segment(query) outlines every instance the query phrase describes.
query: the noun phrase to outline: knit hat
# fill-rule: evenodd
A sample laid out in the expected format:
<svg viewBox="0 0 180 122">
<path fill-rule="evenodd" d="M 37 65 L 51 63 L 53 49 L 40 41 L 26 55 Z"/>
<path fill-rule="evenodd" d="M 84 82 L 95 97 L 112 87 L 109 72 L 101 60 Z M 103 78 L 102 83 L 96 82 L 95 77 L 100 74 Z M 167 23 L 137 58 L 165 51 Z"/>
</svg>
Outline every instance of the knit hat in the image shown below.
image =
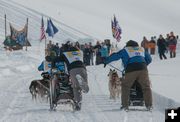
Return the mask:
<svg viewBox="0 0 180 122">
<path fill-rule="evenodd" d="M 139 46 L 137 42 L 132 40 L 130 40 L 126 43 L 126 47 L 135 47 Z"/>
</svg>

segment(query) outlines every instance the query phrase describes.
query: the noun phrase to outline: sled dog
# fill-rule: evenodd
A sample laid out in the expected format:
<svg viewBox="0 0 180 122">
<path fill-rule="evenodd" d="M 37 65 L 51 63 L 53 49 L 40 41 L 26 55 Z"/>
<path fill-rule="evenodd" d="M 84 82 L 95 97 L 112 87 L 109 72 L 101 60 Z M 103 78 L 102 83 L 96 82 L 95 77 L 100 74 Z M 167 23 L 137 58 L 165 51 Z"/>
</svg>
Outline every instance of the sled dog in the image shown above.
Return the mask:
<svg viewBox="0 0 180 122">
<path fill-rule="evenodd" d="M 110 99 L 115 99 L 120 97 L 121 91 L 121 86 L 122 78 L 119 77 L 117 73 L 117 71 L 110 69 L 110 70 L 108 74 L 109 78 L 109 85 L 108 83 L 110 95 Z"/>
<path fill-rule="evenodd" d="M 40 79 L 42 80 L 33 80 L 30 85 L 29 88 L 30 92 L 32 96 L 33 101 L 34 100 L 37 100 L 37 96 L 41 98 L 47 98 L 48 100 L 49 96 L 49 80 L 45 79 Z"/>
</svg>

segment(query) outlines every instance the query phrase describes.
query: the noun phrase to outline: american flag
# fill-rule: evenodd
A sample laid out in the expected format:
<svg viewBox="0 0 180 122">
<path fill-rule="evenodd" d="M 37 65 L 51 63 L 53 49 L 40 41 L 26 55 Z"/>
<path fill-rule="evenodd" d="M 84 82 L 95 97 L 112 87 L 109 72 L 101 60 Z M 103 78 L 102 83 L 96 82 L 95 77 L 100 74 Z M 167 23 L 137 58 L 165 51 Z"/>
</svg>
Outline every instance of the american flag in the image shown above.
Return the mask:
<svg viewBox="0 0 180 122">
<path fill-rule="evenodd" d="M 113 37 L 119 42 L 120 42 L 121 36 L 122 31 L 119 25 L 117 20 L 116 19 L 115 14 L 114 16 L 114 20 L 112 21 L 111 19 L 112 33 Z"/>
<path fill-rule="evenodd" d="M 112 33 L 112 35 L 115 39 L 115 26 L 113 20 L 111 20 Z"/>
<path fill-rule="evenodd" d="M 46 39 L 45 30 L 44 25 L 44 21 L 42 16 L 41 26 L 41 30 L 40 41 L 43 41 L 41 40 Z"/>
</svg>

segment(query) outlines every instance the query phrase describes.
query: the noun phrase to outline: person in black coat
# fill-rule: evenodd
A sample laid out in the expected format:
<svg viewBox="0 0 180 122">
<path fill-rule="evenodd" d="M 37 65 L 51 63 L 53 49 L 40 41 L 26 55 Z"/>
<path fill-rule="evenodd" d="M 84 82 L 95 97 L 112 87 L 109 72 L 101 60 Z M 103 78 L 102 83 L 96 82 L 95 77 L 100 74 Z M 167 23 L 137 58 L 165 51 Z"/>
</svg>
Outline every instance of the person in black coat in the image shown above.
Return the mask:
<svg viewBox="0 0 180 122">
<path fill-rule="evenodd" d="M 91 54 L 90 56 L 91 52 L 91 51 L 88 45 L 85 43 L 85 47 L 83 51 L 84 56 L 83 60 L 85 65 L 88 66 L 90 65 L 90 60 L 91 56 L 90 58 Z"/>
<path fill-rule="evenodd" d="M 96 53 L 96 65 L 102 64 L 103 62 L 102 61 L 100 49 L 101 49 L 101 45 L 99 41 L 97 41 L 97 43 L 94 47 L 94 49 Z"/>
<path fill-rule="evenodd" d="M 166 59 L 168 58 L 166 56 L 165 53 L 167 49 L 166 45 L 166 41 L 162 35 L 160 35 L 157 41 L 158 50 L 159 56 L 162 61 L 163 58 Z"/>
<path fill-rule="evenodd" d="M 90 65 L 94 65 L 94 49 L 93 48 L 95 47 L 93 47 L 91 42 L 89 42 L 90 54 Z"/>
</svg>

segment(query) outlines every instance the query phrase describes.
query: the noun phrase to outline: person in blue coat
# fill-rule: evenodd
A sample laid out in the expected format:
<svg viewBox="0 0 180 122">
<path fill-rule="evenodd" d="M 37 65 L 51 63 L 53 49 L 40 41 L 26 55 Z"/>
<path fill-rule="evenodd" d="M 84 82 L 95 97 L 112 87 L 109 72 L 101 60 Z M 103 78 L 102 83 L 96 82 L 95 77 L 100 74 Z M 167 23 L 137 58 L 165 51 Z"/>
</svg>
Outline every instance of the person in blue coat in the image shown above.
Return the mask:
<svg viewBox="0 0 180 122">
<path fill-rule="evenodd" d="M 109 53 L 108 55 L 108 49 L 106 45 L 104 44 L 106 43 L 102 43 L 102 46 L 100 50 L 101 54 L 102 61 L 104 62 L 105 58 L 108 57 Z"/>
<path fill-rule="evenodd" d="M 49 72 L 50 72 L 51 65 L 52 64 L 48 62 L 44 60 L 45 61 L 41 61 L 43 62 L 39 65 L 38 70 L 40 71 L 42 71 L 47 72 L 45 71 Z M 55 68 L 59 71 L 64 72 L 65 70 L 65 66 L 64 62 L 56 62 L 55 64 Z M 49 63 L 47 65 L 48 69 L 49 70 L 45 69 L 45 66 L 46 64 L 44 63 Z"/>
<path fill-rule="evenodd" d="M 108 64 L 114 61 L 121 59 L 124 66 L 124 72 L 125 70 L 124 79 L 122 82 L 122 92 L 121 97 L 122 105 L 121 109 L 128 110 L 129 102 L 129 98 L 130 90 L 132 86 L 136 79 L 139 82 L 142 88 L 143 93 L 144 97 L 145 105 L 148 110 L 152 109 L 152 94 L 148 72 L 147 65 L 149 65 L 151 63 L 152 59 L 149 53 L 146 51 L 141 47 L 139 47 L 138 43 L 135 41 L 131 40 L 127 42 L 125 48 L 122 49 L 118 52 L 112 54 L 104 60 L 104 67 Z"/>
<path fill-rule="evenodd" d="M 42 62 L 39 66 L 38 69 L 40 71 L 46 72 L 50 74 L 51 73 L 50 70 L 51 72 L 51 67 L 55 68 L 59 71 L 66 73 L 67 73 L 66 69 L 65 64 L 64 62 L 49 62 L 45 60 L 43 61 Z M 53 58 L 57 56 L 57 54 L 53 51 L 51 51 L 49 55 L 52 59 Z"/>
</svg>

